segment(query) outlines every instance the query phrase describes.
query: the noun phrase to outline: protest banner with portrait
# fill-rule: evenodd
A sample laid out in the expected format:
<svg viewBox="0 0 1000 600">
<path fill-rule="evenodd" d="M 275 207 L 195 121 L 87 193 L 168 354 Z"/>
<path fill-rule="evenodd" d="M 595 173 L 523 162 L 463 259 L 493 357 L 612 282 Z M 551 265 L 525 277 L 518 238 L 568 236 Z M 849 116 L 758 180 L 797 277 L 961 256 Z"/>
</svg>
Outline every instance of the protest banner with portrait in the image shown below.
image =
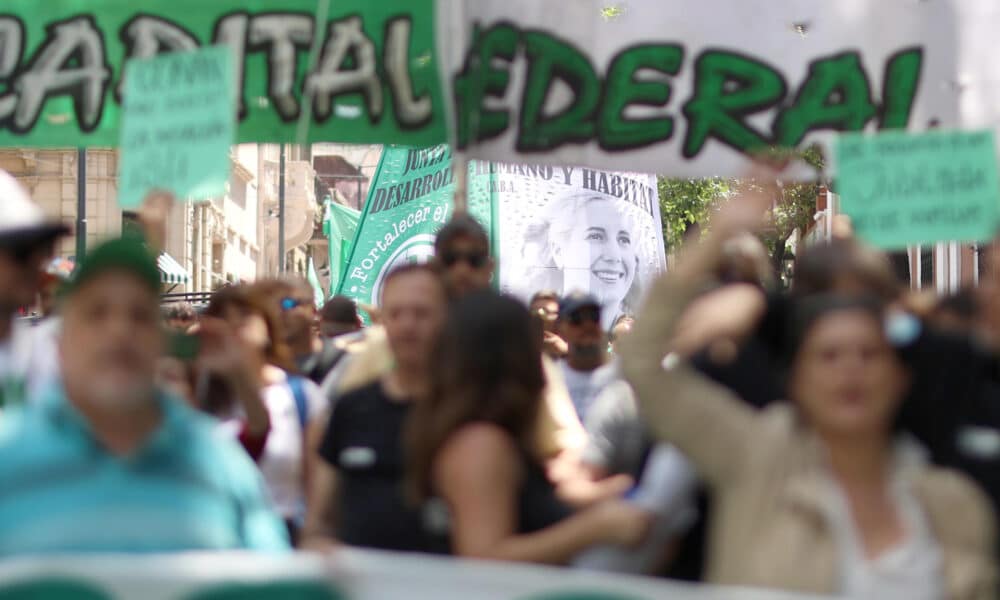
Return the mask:
<svg viewBox="0 0 1000 600">
<path fill-rule="evenodd" d="M 644 286 L 665 267 L 665 253 L 655 176 L 607 172 L 589 168 L 471 162 L 468 166 L 467 194 L 469 211 L 490 234 L 492 250 L 498 269 L 494 282 L 499 290 L 527 301 L 536 291 L 549 290 L 562 294 L 580 290 L 595 295 L 604 307 L 604 326 L 609 326 L 618 316 L 635 311 Z M 454 185 L 450 150 L 446 145 L 420 149 L 389 146 L 381 158 L 339 291 L 365 304 L 378 304 L 381 279 L 398 264 L 427 261 L 433 254 L 434 233 L 451 217 Z"/>
<path fill-rule="evenodd" d="M 495 208 L 495 252 L 499 268 L 499 289 L 527 301 L 538 291 L 553 291 L 560 295 L 580 290 L 594 295 L 603 306 L 603 325 L 607 328 L 621 315 L 634 313 L 645 285 L 665 267 L 664 243 L 655 177 L 636 173 L 617 173 L 579 167 L 554 167 L 542 165 L 511 165 L 479 162 L 473 168 L 474 178 L 489 182 L 470 188 L 470 194 L 488 193 Z"/>
</svg>

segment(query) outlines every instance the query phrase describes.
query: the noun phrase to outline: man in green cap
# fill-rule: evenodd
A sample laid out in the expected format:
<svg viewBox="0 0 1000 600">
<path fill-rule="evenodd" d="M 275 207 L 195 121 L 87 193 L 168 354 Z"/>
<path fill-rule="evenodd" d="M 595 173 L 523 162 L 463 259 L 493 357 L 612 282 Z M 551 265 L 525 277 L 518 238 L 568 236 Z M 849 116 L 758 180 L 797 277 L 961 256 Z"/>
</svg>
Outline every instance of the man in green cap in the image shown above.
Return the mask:
<svg viewBox="0 0 1000 600">
<path fill-rule="evenodd" d="M 227 549 L 284 550 L 289 546 L 284 526 L 267 504 L 258 471 L 240 447 L 216 434 L 216 424 L 154 386 L 155 366 L 166 345 L 159 310 L 160 277 L 154 257 L 140 241 L 120 239 L 101 244 L 83 260 L 63 296 L 63 324 L 59 348 L 63 384 L 51 386 L 35 403 L 5 418 L 0 427 L 0 556 L 21 553 L 74 552 L 150 552 Z"/>
</svg>

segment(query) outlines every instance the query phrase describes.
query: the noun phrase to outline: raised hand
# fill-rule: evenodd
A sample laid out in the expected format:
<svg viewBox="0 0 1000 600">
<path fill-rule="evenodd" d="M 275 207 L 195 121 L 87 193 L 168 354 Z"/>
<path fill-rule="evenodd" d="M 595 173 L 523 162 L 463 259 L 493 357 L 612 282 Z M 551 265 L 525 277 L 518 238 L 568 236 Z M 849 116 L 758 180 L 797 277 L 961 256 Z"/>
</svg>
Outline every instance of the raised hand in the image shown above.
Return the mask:
<svg viewBox="0 0 1000 600">
<path fill-rule="evenodd" d="M 141 207 L 138 212 L 138 218 L 147 242 L 152 249 L 158 253 L 164 249 L 166 240 L 166 229 L 170 211 L 176 200 L 172 193 L 160 190 L 154 190 L 146 196 Z"/>
<path fill-rule="evenodd" d="M 200 339 L 200 349 L 197 361 L 200 368 L 232 383 L 236 380 L 250 379 L 255 383 L 259 376 L 253 366 L 250 351 L 239 338 L 235 330 L 223 320 L 205 316 L 200 322 L 198 335 Z"/>
</svg>

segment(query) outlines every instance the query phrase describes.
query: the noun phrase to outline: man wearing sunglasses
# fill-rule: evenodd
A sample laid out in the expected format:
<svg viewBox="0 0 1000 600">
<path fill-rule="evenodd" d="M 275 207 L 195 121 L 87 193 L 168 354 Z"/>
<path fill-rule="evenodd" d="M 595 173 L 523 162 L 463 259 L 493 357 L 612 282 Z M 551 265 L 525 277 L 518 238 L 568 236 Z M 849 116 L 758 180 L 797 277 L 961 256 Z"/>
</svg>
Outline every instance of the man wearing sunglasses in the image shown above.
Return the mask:
<svg viewBox="0 0 1000 600">
<path fill-rule="evenodd" d="M 490 239 L 484 228 L 473 218 L 466 214 L 457 214 L 437 233 L 434 246 L 437 270 L 441 275 L 449 300 L 455 300 L 468 293 L 488 288 L 494 272 L 494 262 L 490 255 Z M 393 360 L 383 331 L 379 326 L 366 330 L 366 341 L 354 349 L 322 384 L 322 390 L 331 399 L 370 383 L 392 368 Z"/>
<path fill-rule="evenodd" d="M 494 273 L 494 262 L 490 254 L 490 243 L 489 238 L 482 226 L 473 218 L 466 214 L 458 214 L 440 230 L 435 240 L 435 258 L 441 269 L 450 298 L 455 299 L 472 292 L 488 288 Z"/>
<path fill-rule="evenodd" d="M 535 435 L 538 453 L 547 459 L 548 475 L 555 484 L 574 489 L 566 495 L 584 503 L 603 493 L 587 484 L 579 489 L 573 483 L 586 478 L 580 469 L 579 456 L 587 442 L 587 435 L 580 420 L 576 418 L 571 400 L 558 365 L 547 356 L 543 356 L 543 365 L 547 382 L 544 401 L 545 410 L 540 413 Z M 493 277 L 495 264 L 489 253 L 490 241 L 487 232 L 475 219 L 466 214 L 458 214 L 440 230 L 435 241 L 435 259 L 438 263 L 450 298 L 457 299 L 468 293 L 488 288 Z"/>
<path fill-rule="evenodd" d="M 581 421 L 585 421 L 587 412 L 600 392 L 616 378 L 614 365 L 608 363 L 607 338 L 601 324 L 602 311 L 599 301 L 593 296 L 578 291 L 565 297 L 560 304 L 559 315 L 559 331 L 568 346 L 568 354 L 562 364 L 564 377 L 574 406 Z"/>
<path fill-rule="evenodd" d="M 40 389 L 56 372 L 56 357 L 33 328 L 16 319 L 18 312 L 34 303 L 42 283 L 42 265 L 52 256 L 55 240 L 68 233 L 68 228 L 60 222 L 48 220 L 21 185 L 8 173 L 0 171 L 0 244 L 0 410 L 23 403 Z"/>
<path fill-rule="evenodd" d="M 282 278 L 264 281 L 259 285 L 265 294 L 272 299 L 273 304 L 277 309 L 285 339 L 292 353 L 298 372 L 318 385 L 321 384 L 339 357 L 339 352 L 330 342 L 319 335 L 318 318 L 312 287 L 305 279 L 295 276 L 290 276 Z"/>
</svg>

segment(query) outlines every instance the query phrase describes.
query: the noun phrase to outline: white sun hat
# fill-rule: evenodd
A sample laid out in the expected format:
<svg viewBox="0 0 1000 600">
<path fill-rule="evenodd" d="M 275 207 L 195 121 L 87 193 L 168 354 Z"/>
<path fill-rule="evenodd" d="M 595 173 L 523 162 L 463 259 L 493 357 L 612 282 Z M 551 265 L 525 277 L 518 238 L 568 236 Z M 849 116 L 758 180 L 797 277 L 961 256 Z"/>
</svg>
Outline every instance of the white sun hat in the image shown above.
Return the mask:
<svg viewBox="0 0 1000 600">
<path fill-rule="evenodd" d="M 63 223 L 46 217 L 40 207 L 34 203 L 25 189 L 15 178 L 5 171 L 0 170 L 0 247 L 21 246 L 44 243 L 69 233 L 69 228 Z"/>
</svg>

